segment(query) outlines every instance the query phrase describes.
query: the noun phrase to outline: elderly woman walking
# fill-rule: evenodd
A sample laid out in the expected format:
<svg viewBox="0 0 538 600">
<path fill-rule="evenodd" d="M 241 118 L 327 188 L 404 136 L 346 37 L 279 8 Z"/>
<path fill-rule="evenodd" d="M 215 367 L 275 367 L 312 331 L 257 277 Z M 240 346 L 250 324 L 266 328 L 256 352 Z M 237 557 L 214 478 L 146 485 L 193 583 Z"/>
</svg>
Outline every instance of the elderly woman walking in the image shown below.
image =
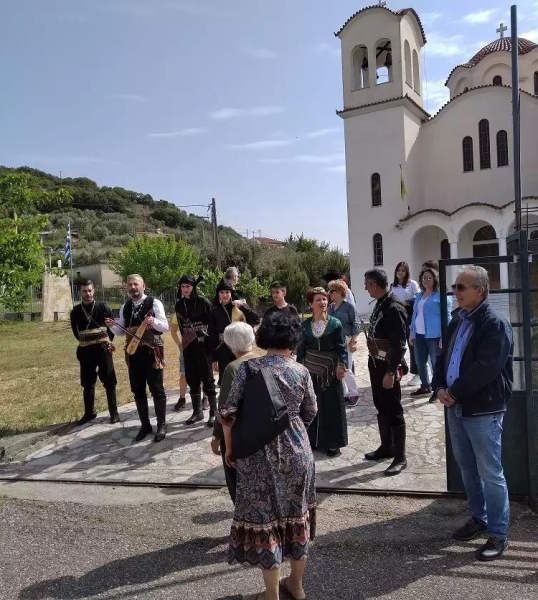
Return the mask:
<svg viewBox="0 0 538 600">
<path fill-rule="evenodd" d="M 327 314 L 327 292 L 321 287 L 308 289 L 306 298 L 314 315 L 302 322 L 302 340 L 297 351 L 297 360 L 305 365 L 312 376 L 318 404 L 318 415 L 309 428 L 309 437 L 313 449 L 324 449 L 330 458 L 341 454 L 340 448 L 348 445 L 347 423 L 343 392 L 342 380 L 347 370 L 348 356 L 342 325 L 338 319 Z"/>
<path fill-rule="evenodd" d="M 347 388 L 345 395 L 346 404 L 351 407 L 356 406 L 359 399 L 359 390 L 353 372 L 353 354 L 357 349 L 357 339 L 359 332 L 359 328 L 358 317 L 355 306 L 349 303 L 346 299 L 348 295 L 349 289 L 346 283 L 342 280 L 334 280 L 328 283 L 330 303 L 328 309 L 328 314 L 336 318 L 341 322 L 346 341 L 347 351 L 347 370 L 343 380 Z"/>
<path fill-rule="evenodd" d="M 221 383 L 218 404 L 219 409 L 227 403 L 230 390 L 235 377 L 240 366 L 243 362 L 256 356 L 252 349 L 254 344 L 255 339 L 254 332 L 251 326 L 243 322 L 236 322 L 227 326 L 224 331 L 223 338 L 225 344 L 233 353 L 237 358 L 225 367 Z M 225 457 L 226 449 L 222 425 L 218 419 L 214 425 L 211 447 L 214 454 L 222 456 L 226 482 L 231 499 L 235 504 L 236 492 L 236 480 L 237 476 L 235 468 L 230 467 L 226 464 Z"/>
<path fill-rule="evenodd" d="M 278 313 L 266 317 L 257 333 L 257 346 L 268 351 L 266 356 L 248 360 L 249 369 L 253 376 L 262 368 L 269 369 L 288 409 L 290 426 L 263 448 L 247 458 L 233 460 L 232 431 L 247 381 L 246 362 L 240 365 L 225 403 L 219 410 L 226 443 L 226 463 L 237 468 L 237 486 L 234 518 L 232 523 L 228 557 L 230 564 L 238 563 L 261 567 L 266 590 L 254 597 L 258 600 L 279 600 L 279 588 L 284 595 L 301 600 L 306 598 L 303 587 L 303 580 L 310 538 L 314 538 L 315 518 L 315 465 L 306 430 L 316 415 L 316 400 L 311 378 L 305 367 L 295 362 L 291 355 L 301 336 L 299 319 Z M 291 576 L 280 580 L 281 563 L 287 557 L 291 560 Z"/>
</svg>

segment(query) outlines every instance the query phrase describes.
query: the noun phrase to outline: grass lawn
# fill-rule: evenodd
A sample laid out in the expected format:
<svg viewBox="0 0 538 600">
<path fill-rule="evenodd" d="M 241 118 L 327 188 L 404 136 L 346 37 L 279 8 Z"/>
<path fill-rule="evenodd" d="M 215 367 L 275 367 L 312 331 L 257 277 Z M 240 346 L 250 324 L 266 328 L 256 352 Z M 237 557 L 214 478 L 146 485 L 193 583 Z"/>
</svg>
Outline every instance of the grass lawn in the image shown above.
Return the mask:
<svg viewBox="0 0 538 600">
<path fill-rule="evenodd" d="M 53 323 L 29 322 L 0 322 L 0 334 L 2 341 L 2 350 L 0 354 L 0 436 L 39 430 L 50 425 L 72 421 L 80 417 L 83 412 L 82 391 L 79 378 L 79 364 L 75 355 L 77 342 L 73 336 L 68 321 Z M 125 404 L 133 401 L 129 386 L 128 375 L 123 352 L 123 338 L 116 338 L 116 349 L 114 359 L 118 381 L 118 404 Z M 164 372 L 165 390 L 176 389 L 179 385 L 178 365 L 179 359 L 177 347 L 168 332 L 164 337 L 166 366 Z M 99 380 L 96 385 L 96 402 L 98 411 L 107 409 L 105 392 Z"/>
</svg>

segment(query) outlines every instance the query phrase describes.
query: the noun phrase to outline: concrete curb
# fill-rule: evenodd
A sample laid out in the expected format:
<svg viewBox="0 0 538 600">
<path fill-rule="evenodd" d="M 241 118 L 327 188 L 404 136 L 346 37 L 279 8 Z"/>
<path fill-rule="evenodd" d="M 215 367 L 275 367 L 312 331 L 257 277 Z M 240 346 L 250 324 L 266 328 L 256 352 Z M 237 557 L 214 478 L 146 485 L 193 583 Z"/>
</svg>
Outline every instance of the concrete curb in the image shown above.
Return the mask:
<svg viewBox="0 0 538 600">
<path fill-rule="evenodd" d="M 16 458 L 18 454 L 28 450 L 50 438 L 55 435 L 59 435 L 69 432 L 75 425 L 75 423 L 64 423 L 54 425 L 42 431 L 26 433 L 0 438 L 0 463 L 6 463 L 11 461 Z"/>
</svg>

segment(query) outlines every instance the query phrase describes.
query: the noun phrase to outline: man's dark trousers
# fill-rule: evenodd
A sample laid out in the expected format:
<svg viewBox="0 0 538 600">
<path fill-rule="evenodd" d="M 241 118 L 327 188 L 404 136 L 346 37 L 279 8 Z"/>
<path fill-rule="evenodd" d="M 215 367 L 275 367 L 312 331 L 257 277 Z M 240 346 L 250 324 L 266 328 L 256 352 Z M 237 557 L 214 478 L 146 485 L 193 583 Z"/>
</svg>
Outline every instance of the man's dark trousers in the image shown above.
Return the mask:
<svg viewBox="0 0 538 600">
<path fill-rule="evenodd" d="M 153 398 L 154 406 L 158 425 L 166 423 L 166 395 L 164 390 L 163 377 L 163 370 L 154 368 L 155 358 L 153 349 L 146 346 L 140 346 L 135 353 L 129 357 L 129 375 L 131 390 L 134 396 L 140 420 L 142 424 L 149 424 L 149 417 L 148 400 L 146 390 L 147 385 Z"/>
<path fill-rule="evenodd" d="M 381 417 L 387 419 L 387 425 L 392 428 L 398 427 L 405 424 L 403 409 L 401 402 L 401 389 L 399 380 L 395 380 L 393 388 L 389 389 L 385 389 L 382 383 L 383 379 L 387 372 L 387 362 L 379 360 L 375 361 L 369 356 L 368 365 L 370 376 L 373 400 L 376 409 Z"/>
</svg>

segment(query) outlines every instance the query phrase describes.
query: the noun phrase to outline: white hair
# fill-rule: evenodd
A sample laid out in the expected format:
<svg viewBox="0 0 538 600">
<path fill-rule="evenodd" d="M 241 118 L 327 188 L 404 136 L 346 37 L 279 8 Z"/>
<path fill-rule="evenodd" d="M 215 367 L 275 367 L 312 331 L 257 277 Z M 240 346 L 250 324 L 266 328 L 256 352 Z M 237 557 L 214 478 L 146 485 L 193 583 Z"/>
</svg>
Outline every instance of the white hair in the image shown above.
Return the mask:
<svg viewBox="0 0 538 600">
<path fill-rule="evenodd" d="M 232 279 L 233 277 L 237 277 L 239 274 L 237 267 L 232 267 L 226 268 L 225 275 L 225 279 Z"/>
<path fill-rule="evenodd" d="M 139 280 L 143 285 L 144 281 L 141 275 L 137 274 L 131 274 L 127 276 L 127 281 L 132 280 Z"/>
<path fill-rule="evenodd" d="M 489 275 L 487 271 L 484 267 L 476 265 L 463 265 L 459 270 L 459 274 L 469 273 L 473 278 L 473 285 L 476 287 L 481 287 L 484 291 L 484 298 L 487 298 L 489 293 L 490 287 Z"/>
<path fill-rule="evenodd" d="M 226 327 L 223 334 L 223 339 L 226 344 L 235 355 L 248 352 L 252 349 L 255 339 L 253 328 L 245 322 L 234 322 Z"/>
</svg>

